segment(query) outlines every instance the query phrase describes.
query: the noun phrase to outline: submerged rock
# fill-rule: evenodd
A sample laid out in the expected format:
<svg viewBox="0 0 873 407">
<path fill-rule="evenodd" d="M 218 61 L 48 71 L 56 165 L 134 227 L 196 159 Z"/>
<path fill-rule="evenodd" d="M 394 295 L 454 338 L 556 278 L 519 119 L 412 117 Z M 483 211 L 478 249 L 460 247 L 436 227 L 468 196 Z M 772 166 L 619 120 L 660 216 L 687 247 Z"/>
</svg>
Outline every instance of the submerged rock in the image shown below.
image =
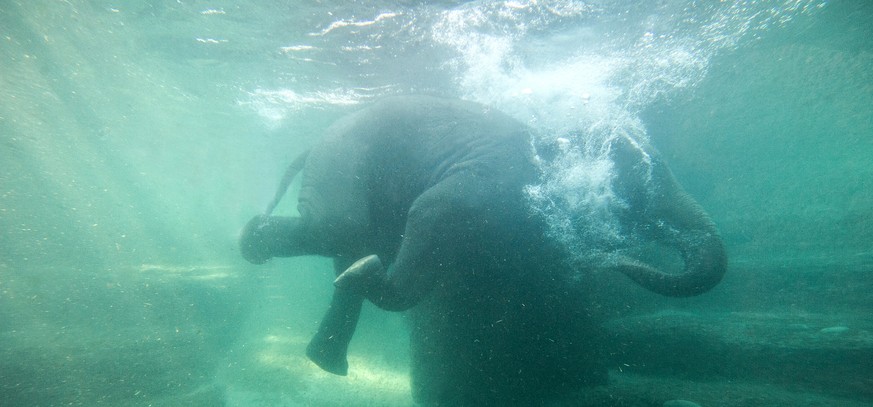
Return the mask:
<svg viewBox="0 0 873 407">
<path fill-rule="evenodd" d="M 664 402 L 663 407 L 701 407 L 700 405 L 691 401 L 677 399 L 675 400 L 671 400 Z"/>
<path fill-rule="evenodd" d="M 798 386 L 809 390 L 873 401 L 873 371 L 869 367 L 869 361 L 873 359 L 873 318 L 866 314 L 756 313 L 740 313 L 662 311 L 657 313 L 620 318 L 605 323 L 609 334 L 610 354 L 614 365 L 621 366 L 624 372 L 651 375 L 675 375 L 680 372 L 687 377 L 703 379 L 716 378 Z M 836 318 L 840 325 L 832 325 Z"/>
<path fill-rule="evenodd" d="M 845 326 L 834 326 L 830 327 L 824 328 L 819 331 L 820 333 L 829 334 L 836 334 L 843 333 L 849 330 L 849 328 Z"/>
</svg>

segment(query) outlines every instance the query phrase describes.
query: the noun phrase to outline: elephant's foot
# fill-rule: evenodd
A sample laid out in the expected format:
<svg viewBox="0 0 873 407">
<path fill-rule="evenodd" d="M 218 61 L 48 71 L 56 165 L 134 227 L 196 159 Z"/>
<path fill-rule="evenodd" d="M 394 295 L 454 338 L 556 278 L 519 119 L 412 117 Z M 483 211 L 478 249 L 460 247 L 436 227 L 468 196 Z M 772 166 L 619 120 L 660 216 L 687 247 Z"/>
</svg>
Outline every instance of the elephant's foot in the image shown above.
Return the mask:
<svg viewBox="0 0 873 407">
<path fill-rule="evenodd" d="M 346 376 L 348 372 L 348 362 L 346 356 L 347 348 L 347 344 L 341 344 L 332 337 L 326 337 L 316 336 L 310 342 L 306 349 L 306 354 L 309 359 L 322 369 L 335 375 Z"/>
<path fill-rule="evenodd" d="M 387 276 L 381 261 L 377 255 L 369 255 L 357 261 L 336 278 L 334 284 L 337 289 L 347 290 L 364 296 L 369 298 L 371 294 L 385 284 Z"/>
<path fill-rule="evenodd" d="M 251 263 L 256 264 L 261 264 L 273 257 L 273 253 L 269 250 L 269 240 L 273 236 L 267 236 L 270 224 L 270 217 L 258 215 L 252 218 L 245 226 L 241 234 L 239 244 L 242 256 Z"/>
<path fill-rule="evenodd" d="M 259 215 L 251 219 L 246 225 L 242 231 L 239 242 L 240 252 L 245 259 L 254 264 L 262 264 L 274 257 L 285 257 L 312 254 L 312 250 L 307 245 L 305 228 L 306 224 L 300 217 L 284 217 Z"/>
<path fill-rule="evenodd" d="M 307 357 L 325 371 L 338 375 L 346 376 L 348 369 L 347 350 L 356 328 L 364 298 L 360 295 L 343 290 L 337 289 L 334 293 L 329 307 L 319 326 L 318 330 L 307 347 L 306 352 Z"/>
</svg>

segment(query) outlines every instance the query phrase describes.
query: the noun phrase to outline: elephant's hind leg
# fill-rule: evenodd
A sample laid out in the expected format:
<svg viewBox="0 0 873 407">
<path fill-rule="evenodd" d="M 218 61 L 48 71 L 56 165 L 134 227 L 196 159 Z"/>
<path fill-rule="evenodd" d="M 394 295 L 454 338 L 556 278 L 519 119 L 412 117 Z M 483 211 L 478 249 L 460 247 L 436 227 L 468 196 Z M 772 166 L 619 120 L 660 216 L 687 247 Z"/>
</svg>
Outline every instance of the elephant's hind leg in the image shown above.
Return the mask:
<svg viewBox="0 0 873 407">
<path fill-rule="evenodd" d="M 361 310 L 364 297 L 359 294 L 346 290 L 336 289 L 334 293 L 329 307 L 319 326 L 318 330 L 306 348 L 306 356 L 322 369 L 330 373 L 343 376 L 347 375 L 348 369 L 347 352 L 348 346 L 354 334 Z"/>
<path fill-rule="evenodd" d="M 344 376 L 348 371 L 347 350 L 355 331 L 360 314 L 364 298 L 358 291 L 336 288 L 327 311 L 320 324 L 318 330 L 306 348 L 306 356 L 317 365 L 327 372 Z M 349 261 L 344 258 L 336 258 L 334 262 L 335 271 L 338 276 L 348 269 Z"/>
</svg>

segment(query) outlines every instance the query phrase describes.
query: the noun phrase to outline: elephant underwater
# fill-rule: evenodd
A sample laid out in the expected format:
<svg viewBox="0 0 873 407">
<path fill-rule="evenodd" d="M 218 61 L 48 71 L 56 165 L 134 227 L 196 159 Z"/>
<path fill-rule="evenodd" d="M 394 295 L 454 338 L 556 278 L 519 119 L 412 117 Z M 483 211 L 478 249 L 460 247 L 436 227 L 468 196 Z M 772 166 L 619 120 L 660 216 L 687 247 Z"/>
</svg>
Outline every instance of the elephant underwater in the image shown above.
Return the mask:
<svg viewBox="0 0 873 407">
<path fill-rule="evenodd" d="M 409 311 L 412 397 L 422 405 L 532 405 L 559 394 L 607 382 L 599 324 L 585 311 L 586 299 L 577 277 L 580 265 L 571 261 L 569 249 L 548 235 L 547 220 L 532 210 L 524 188 L 542 179 L 529 128 L 508 116 L 477 103 L 418 96 L 385 98 L 330 125 L 319 143 L 292 162 L 267 213 L 254 217 L 242 230 L 239 244 L 243 258 L 258 265 L 274 257 L 317 255 L 333 258 L 336 275 L 335 289 L 328 309 L 305 353 L 320 368 L 340 376 L 347 373 L 346 353 L 365 299 L 386 311 Z M 719 284 L 728 266 L 725 248 L 711 219 L 681 187 L 659 156 L 649 147 L 619 139 L 612 142 L 610 153 L 626 206 L 622 220 L 644 225 L 647 237 L 676 250 L 684 262 L 684 270 L 668 273 L 637 259 L 621 256 L 598 268 L 622 273 L 647 290 L 671 297 L 695 296 Z M 302 171 L 297 217 L 270 215 L 292 180 Z M 640 155 L 648 156 L 649 168 L 640 169 Z"/>
</svg>

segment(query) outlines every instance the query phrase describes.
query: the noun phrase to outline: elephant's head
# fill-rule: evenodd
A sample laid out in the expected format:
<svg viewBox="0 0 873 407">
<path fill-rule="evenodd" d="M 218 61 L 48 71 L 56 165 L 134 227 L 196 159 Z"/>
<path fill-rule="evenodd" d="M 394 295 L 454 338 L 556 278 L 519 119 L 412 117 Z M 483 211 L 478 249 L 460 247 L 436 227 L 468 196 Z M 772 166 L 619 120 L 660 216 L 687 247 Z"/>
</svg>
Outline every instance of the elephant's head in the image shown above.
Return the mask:
<svg viewBox="0 0 873 407">
<path fill-rule="evenodd" d="M 614 267 L 648 290 L 667 296 L 678 297 L 694 296 L 708 291 L 720 282 L 727 268 L 727 258 L 723 244 L 714 224 L 700 206 L 680 186 L 669 169 L 653 149 L 628 139 L 617 139 L 611 146 L 610 152 L 617 171 L 616 182 L 617 193 L 625 199 L 627 204 L 625 216 L 627 220 L 638 225 L 652 238 L 663 242 L 679 251 L 685 266 L 680 273 L 668 273 L 642 262 L 627 258 L 620 258 Z"/>
</svg>

